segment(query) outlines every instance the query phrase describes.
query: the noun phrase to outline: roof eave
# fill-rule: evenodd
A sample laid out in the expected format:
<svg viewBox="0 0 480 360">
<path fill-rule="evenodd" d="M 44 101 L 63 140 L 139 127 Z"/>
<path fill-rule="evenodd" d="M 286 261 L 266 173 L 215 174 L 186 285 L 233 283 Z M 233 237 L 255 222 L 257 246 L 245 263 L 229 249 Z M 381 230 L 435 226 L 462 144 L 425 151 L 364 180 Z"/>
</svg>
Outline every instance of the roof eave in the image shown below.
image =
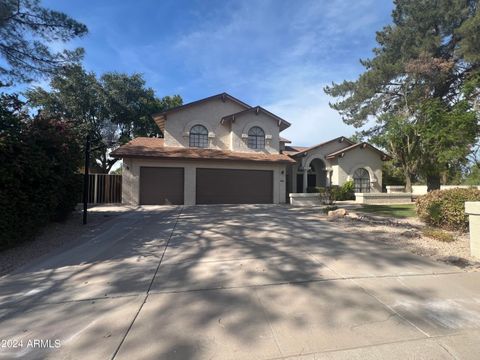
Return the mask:
<svg viewBox="0 0 480 360">
<path fill-rule="evenodd" d="M 256 106 L 233 114 L 227 115 L 221 118 L 221 122 L 228 121 L 234 121 L 236 117 L 241 116 L 246 113 L 252 111 L 256 111 L 257 115 L 260 111 L 262 112 L 276 120 L 280 129 L 281 132 L 291 126 L 291 123 L 283 119 L 267 110 L 260 106 Z"/>
<path fill-rule="evenodd" d="M 276 164 L 280 164 L 284 163 L 287 164 L 291 164 L 295 163 L 295 160 L 291 159 L 267 160 L 268 159 L 232 159 L 212 158 L 204 157 L 206 158 L 191 156 L 174 157 L 168 156 L 164 156 L 157 154 L 151 154 L 147 153 L 141 154 L 120 154 L 115 154 L 110 155 L 115 158 L 153 158 L 165 160 L 180 161 L 185 160 L 192 161 L 190 160 L 201 161 L 215 161 L 244 162 L 265 163 Z"/>
<path fill-rule="evenodd" d="M 242 101 L 225 92 L 210 96 L 206 98 L 201 99 L 181 105 L 164 111 L 152 114 L 151 116 L 155 118 L 155 117 L 165 115 L 172 112 L 178 111 L 185 108 L 217 98 L 221 98 L 223 100 L 228 98 L 230 100 L 248 109 L 252 107 L 248 104 Z"/>
</svg>

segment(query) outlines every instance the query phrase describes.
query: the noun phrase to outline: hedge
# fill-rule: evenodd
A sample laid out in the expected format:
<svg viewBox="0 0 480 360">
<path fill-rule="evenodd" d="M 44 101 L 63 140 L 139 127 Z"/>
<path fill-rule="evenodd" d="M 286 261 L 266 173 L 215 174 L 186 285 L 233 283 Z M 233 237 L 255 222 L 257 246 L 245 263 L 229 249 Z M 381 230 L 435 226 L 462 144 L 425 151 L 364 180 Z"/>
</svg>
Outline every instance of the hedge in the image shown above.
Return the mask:
<svg viewBox="0 0 480 360">
<path fill-rule="evenodd" d="M 417 199 L 416 206 L 417 215 L 422 220 L 429 225 L 449 230 L 468 231 L 468 215 L 465 214 L 465 201 L 480 201 L 480 190 L 473 188 L 457 188 L 446 190 L 435 190 Z"/>
<path fill-rule="evenodd" d="M 27 115 L 20 112 L 9 104 L 5 104 L 6 100 L 3 96 L 0 108 L 0 182 L 0 206 L 2 213 L 0 217 L 0 249 L 11 247 L 33 238 L 49 221 L 60 221 L 66 218 L 75 207 L 81 187 L 77 173 L 81 160 L 81 151 L 72 128 L 66 122 L 42 119 L 30 119 Z"/>
</svg>

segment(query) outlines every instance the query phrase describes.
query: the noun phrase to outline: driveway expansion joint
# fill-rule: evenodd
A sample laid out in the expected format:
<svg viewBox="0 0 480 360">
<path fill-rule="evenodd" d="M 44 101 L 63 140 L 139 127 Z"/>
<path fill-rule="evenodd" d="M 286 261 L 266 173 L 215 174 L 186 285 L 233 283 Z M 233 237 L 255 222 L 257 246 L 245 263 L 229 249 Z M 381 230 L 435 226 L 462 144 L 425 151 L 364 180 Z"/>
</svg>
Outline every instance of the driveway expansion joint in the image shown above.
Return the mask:
<svg viewBox="0 0 480 360">
<path fill-rule="evenodd" d="M 126 331 L 120 342 L 118 346 L 112 355 L 111 360 L 114 360 L 127 337 L 134 324 L 137 319 L 147 300 L 149 296 L 151 288 L 153 284 L 167 249 L 176 227 L 178 223 L 178 221 L 181 216 L 184 207 L 180 207 L 180 209 L 176 215 L 175 221 L 174 223 L 168 239 L 165 244 L 163 252 L 156 269 L 154 275 L 153 275 L 146 293 L 144 298 Z"/>
</svg>

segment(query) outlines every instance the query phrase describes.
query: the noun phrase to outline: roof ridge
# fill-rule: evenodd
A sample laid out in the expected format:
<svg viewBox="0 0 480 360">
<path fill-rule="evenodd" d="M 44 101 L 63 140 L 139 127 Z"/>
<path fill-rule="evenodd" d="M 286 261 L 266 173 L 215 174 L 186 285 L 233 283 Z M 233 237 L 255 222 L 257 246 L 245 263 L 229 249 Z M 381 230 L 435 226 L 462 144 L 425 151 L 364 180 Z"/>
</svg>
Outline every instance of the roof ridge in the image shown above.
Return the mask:
<svg viewBox="0 0 480 360">
<path fill-rule="evenodd" d="M 348 137 L 342 136 L 340 136 L 333 139 L 308 147 L 305 149 L 297 153 L 297 154 L 305 152 L 316 148 L 327 144 L 333 142 L 337 140 L 342 140 L 339 142 L 343 142 L 344 140 L 352 144 L 352 145 L 355 144 L 355 143 L 351 141 Z M 350 144 L 349 146 L 351 146 Z"/>
<path fill-rule="evenodd" d="M 184 108 L 200 103 L 214 99 L 220 97 L 227 97 L 236 102 L 247 108 L 252 108 L 252 106 L 235 97 L 231 95 L 226 92 L 222 92 L 208 97 L 192 101 L 161 112 L 156 113 L 152 114 L 152 117 L 164 115 L 173 111 L 177 111 Z"/>
</svg>

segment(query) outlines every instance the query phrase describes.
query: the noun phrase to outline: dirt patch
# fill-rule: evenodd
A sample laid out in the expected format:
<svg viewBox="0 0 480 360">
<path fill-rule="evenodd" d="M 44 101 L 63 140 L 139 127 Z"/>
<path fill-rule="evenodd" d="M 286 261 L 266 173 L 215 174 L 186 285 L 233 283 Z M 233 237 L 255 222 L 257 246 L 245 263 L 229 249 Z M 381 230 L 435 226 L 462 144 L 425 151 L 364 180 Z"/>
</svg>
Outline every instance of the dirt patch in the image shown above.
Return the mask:
<svg viewBox="0 0 480 360">
<path fill-rule="evenodd" d="M 422 231 L 426 226 L 419 220 L 415 218 L 402 219 L 398 219 L 381 216 L 366 215 L 362 213 L 351 212 L 347 217 L 333 220 L 347 232 L 363 232 L 366 234 L 375 234 L 375 238 L 394 246 L 400 247 L 418 255 L 430 257 L 435 260 L 457 266 L 466 270 L 480 270 L 480 260 L 475 258 L 470 255 L 469 241 L 469 234 L 464 234 L 451 232 L 455 240 L 451 242 L 444 242 L 424 236 Z"/>
<path fill-rule="evenodd" d="M 65 222 L 59 223 L 51 223 L 32 241 L 20 244 L 19 246 L 0 252 L 0 276 L 7 274 L 24 265 L 46 254 L 58 249 L 65 249 L 73 247 L 88 240 L 97 234 L 108 221 L 121 214 L 133 208 L 125 206 L 105 205 L 107 206 L 99 206 L 89 209 L 88 221 L 87 225 L 82 225 L 82 212 L 78 208 Z"/>
</svg>

